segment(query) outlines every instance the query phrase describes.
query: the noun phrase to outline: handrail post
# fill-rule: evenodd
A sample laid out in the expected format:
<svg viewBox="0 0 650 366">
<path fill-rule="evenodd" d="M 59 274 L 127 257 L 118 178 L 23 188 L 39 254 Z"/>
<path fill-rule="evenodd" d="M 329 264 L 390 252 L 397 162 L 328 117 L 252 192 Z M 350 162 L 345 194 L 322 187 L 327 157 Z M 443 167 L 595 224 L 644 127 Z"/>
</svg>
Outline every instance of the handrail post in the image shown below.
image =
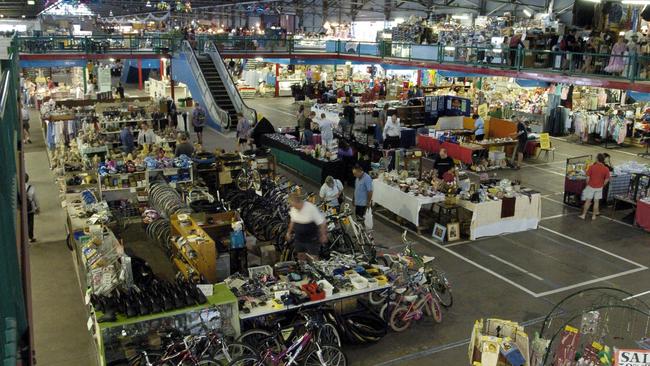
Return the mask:
<svg viewBox="0 0 650 366">
<path fill-rule="evenodd" d="M 640 70 L 638 63 L 638 57 L 637 53 L 633 53 L 630 57 L 629 63 L 630 67 L 628 69 L 628 79 L 633 83 L 636 79 L 637 74 L 638 70 Z"/>
<path fill-rule="evenodd" d="M 571 52 L 568 52 L 567 54 L 567 58 L 569 65 L 569 72 L 572 73 L 573 73 L 574 69 L 573 56 L 575 55 Z"/>
</svg>

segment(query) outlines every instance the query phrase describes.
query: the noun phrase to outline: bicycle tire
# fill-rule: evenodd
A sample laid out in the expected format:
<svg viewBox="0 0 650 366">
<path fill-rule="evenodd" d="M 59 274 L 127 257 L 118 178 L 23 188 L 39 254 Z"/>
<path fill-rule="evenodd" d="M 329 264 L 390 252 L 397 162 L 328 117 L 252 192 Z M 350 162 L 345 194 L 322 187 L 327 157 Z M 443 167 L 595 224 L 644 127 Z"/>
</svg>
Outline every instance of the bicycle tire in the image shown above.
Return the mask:
<svg viewBox="0 0 650 366">
<path fill-rule="evenodd" d="M 384 290 L 385 291 L 376 291 L 370 292 L 368 299 L 368 300 L 371 305 L 378 306 L 385 303 L 388 296 L 389 292 Z"/>
<path fill-rule="evenodd" d="M 411 324 L 412 320 L 403 318 L 408 314 L 408 307 L 402 306 L 396 309 L 391 315 L 390 319 L 389 324 L 392 329 L 397 332 L 402 332 L 409 328 Z"/>
<path fill-rule="evenodd" d="M 329 345 L 325 345 L 311 351 L 304 360 L 302 364 L 304 366 L 347 366 L 347 357 L 339 347 Z"/>
<path fill-rule="evenodd" d="M 394 301 L 391 301 L 384 303 L 380 309 L 379 314 L 380 318 L 384 320 L 385 321 L 389 321 L 392 313 L 397 307 L 398 303 Z"/>
<path fill-rule="evenodd" d="M 114 361 L 107 363 L 107 366 L 147 366 L 147 363 L 142 352 L 128 359 L 123 359 Z M 149 363 L 155 363 L 161 358 L 161 354 L 157 352 L 147 352 L 147 356 L 149 359 Z"/>
<path fill-rule="evenodd" d="M 447 284 L 449 283 L 446 277 L 443 273 L 439 272 L 436 275 L 436 279 L 434 280 L 432 285 L 432 289 L 438 299 L 440 303 L 443 307 L 448 308 L 453 305 L 453 294 L 449 285 Z"/>
<path fill-rule="evenodd" d="M 318 330 L 317 336 L 317 340 L 319 344 L 329 345 L 333 345 L 337 347 L 341 347 L 341 338 L 337 329 L 333 324 L 328 323 L 324 323 Z"/>
<path fill-rule="evenodd" d="M 239 338 L 237 338 L 237 343 L 242 343 L 249 346 L 255 350 L 262 350 L 271 349 L 276 352 L 280 352 L 282 349 L 282 345 L 279 340 L 275 337 L 273 333 L 262 329 L 251 329 L 241 334 Z"/>
<path fill-rule="evenodd" d="M 236 179 L 236 184 L 238 188 L 242 191 L 246 191 L 250 189 L 252 187 L 253 183 L 251 179 L 249 179 L 248 174 L 245 172 L 241 172 Z"/>
<path fill-rule="evenodd" d="M 255 357 L 259 354 L 250 346 L 243 343 L 233 342 L 228 342 L 226 346 L 226 352 L 220 347 L 217 352 L 210 356 L 213 361 L 216 361 L 223 365 L 226 365 L 235 359 L 247 356 L 251 356 Z M 226 362 L 219 362 L 224 361 Z"/>
<path fill-rule="evenodd" d="M 425 299 L 419 300 L 422 301 L 427 301 L 427 302 L 424 306 L 426 310 L 427 315 L 431 316 L 433 320 L 437 323 L 441 323 L 442 321 L 442 311 L 441 307 L 439 303 L 435 297 L 432 297 L 430 301 L 428 301 Z"/>
<path fill-rule="evenodd" d="M 265 364 L 256 357 L 252 357 L 246 356 L 234 360 L 230 363 L 227 365 L 232 366 L 261 366 Z"/>
</svg>

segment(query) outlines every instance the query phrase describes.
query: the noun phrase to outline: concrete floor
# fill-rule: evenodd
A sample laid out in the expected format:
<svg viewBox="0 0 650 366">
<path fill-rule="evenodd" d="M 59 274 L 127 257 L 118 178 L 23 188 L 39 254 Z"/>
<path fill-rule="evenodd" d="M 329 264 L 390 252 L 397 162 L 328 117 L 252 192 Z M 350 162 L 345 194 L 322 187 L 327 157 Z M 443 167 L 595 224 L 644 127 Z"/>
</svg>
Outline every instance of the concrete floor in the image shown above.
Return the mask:
<svg viewBox="0 0 650 366">
<path fill-rule="evenodd" d="M 415 249 L 422 254 L 435 256 L 438 266 L 446 270 L 454 289 L 454 306 L 443 313 L 443 323 L 435 325 L 427 321 L 417 323 L 404 333 L 391 333 L 376 345 L 345 347 L 350 363 L 356 365 L 465 365 L 471 327 L 476 319 L 490 317 L 509 319 L 525 323 L 532 333 L 555 304 L 573 291 L 593 285 L 613 286 L 635 294 L 647 291 L 650 275 L 646 267 L 650 254 L 650 235 L 620 220 L 628 212 L 616 212 L 613 216 L 608 209 L 595 222 L 578 220 L 578 209 L 562 205 L 564 161 L 567 157 L 602 152 L 600 147 L 575 144 L 555 139 L 556 160 L 548 162 L 531 160 L 519 171 L 498 171 L 498 176 L 521 180 L 522 184 L 542 192 L 542 221 L 538 230 L 481 239 L 471 242 L 440 244 L 410 231 L 409 237 L 417 242 Z M 86 321 L 72 259 L 64 243 L 63 214 L 46 160 L 41 134 L 34 118 L 32 124 L 34 143 L 26 148 L 27 169 L 41 199 L 42 213 L 37 219 L 36 234 L 39 239 L 31 248 L 34 311 L 37 361 L 42 365 L 91 365 L 93 352 L 91 340 L 85 328 Z M 276 127 L 293 125 L 296 107 L 289 98 L 247 100 L 250 106 L 269 119 Z M 376 215 L 376 237 L 380 245 L 395 248 L 401 245 L 400 235 L 404 227 Z M 235 145 L 233 133 L 221 134 L 209 130 L 204 138 L 209 151 L 215 148 L 233 149 Z M 648 161 L 635 156 L 640 149 L 609 149 L 614 164 L 630 160 Z M 494 257 L 516 264 L 519 269 L 505 265 Z M 308 182 L 302 182 L 311 192 L 319 188 Z M 301 178 L 283 171 L 287 175 L 301 183 Z M 644 295 L 641 300 L 649 300 L 650 295 Z"/>
</svg>

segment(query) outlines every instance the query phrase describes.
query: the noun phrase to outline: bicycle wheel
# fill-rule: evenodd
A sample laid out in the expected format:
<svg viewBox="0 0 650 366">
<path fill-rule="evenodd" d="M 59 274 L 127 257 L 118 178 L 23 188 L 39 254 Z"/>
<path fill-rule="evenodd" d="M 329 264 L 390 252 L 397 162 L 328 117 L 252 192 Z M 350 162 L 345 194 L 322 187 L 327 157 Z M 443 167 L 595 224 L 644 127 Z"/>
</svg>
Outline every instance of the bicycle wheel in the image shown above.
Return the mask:
<svg viewBox="0 0 650 366">
<path fill-rule="evenodd" d="M 161 357 L 161 354 L 157 352 L 146 352 L 146 358 L 144 353 L 142 352 L 128 359 L 119 360 L 108 363 L 108 366 L 147 366 L 155 364 Z"/>
<path fill-rule="evenodd" d="M 442 310 L 440 304 L 436 298 L 432 297 L 428 302 L 426 298 L 419 301 L 422 303 L 417 304 L 416 307 L 423 306 L 425 311 L 426 315 L 431 316 L 433 320 L 437 323 L 441 323 L 442 319 Z M 423 305 L 422 302 L 426 302 Z"/>
<path fill-rule="evenodd" d="M 333 324 L 325 323 L 321 325 L 318 331 L 317 338 L 316 338 L 319 344 L 328 345 L 332 345 L 337 347 L 341 347 L 341 339 L 337 329 Z"/>
<path fill-rule="evenodd" d="M 282 346 L 278 339 L 270 332 L 260 329 L 252 329 L 243 333 L 237 340 L 238 343 L 242 343 L 258 351 L 269 349 L 271 349 L 276 352 L 280 352 L 282 350 Z"/>
<path fill-rule="evenodd" d="M 240 358 L 236 359 L 229 363 L 229 366 L 261 366 L 265 364 L 256 357 L 245 356 Z"/>
<path fill-rule="evenodd" d="M 253 170 L 251 174 L 251 183 L 252 187 L 256 190 L 260 190 L 262 183 L 262 179 L 260 174 L 257 170 Z"/>
<path fill-rule="evenodd" d="M 440 303 L 443 307 L 448 308 L 453 305 L 453 295 L 447 279 L 444 273 L 440 272 L 437 272 L 434 279 L 432 284 L 433 290 Z"/>
<path fill-rule="evenodd" d="M 308 366 L 347 366 L 347 359 L 344 353 L 337 347 L 329 345 L 325 345 L 318 348 L 316 348 L 309 353 L 301 365 Z"/>
<path fill-rule="evenodd" d="M 241 190 L 244 191 L 248 190 L 252 187 L 253 183 L 251 179 L 249 179 L 248 173 L 243 171 L 243 172 L 239 174 L 236 180 L 237 187 Z"/>
<path fill-rule="evenodd" d="M 384 303 L 380 309 L 379 314 L 380 318 L 384 320 L 385 321 L 389 321 L 392 313 L 395 309 L 397 306 L 397 302 L 393 301 L 389 301 L 389 302 Z"/>
<path fill-rule="evenodd" d="M 397 332 L 401 332 L 409 328 L 411 324 L 412 320 L 405 317 L 408 315 L 408 307 L 402 306 L 394 310 L 390 317 L 389 325 L 393 330 Z"/>
<path fill-rule="evenodd" d="M 258 353 L 253 348 L 243 343 L 228 342 L 224 350 L 224 347 L 220 347 L 216 354 L 212 355 L 210 359 L 217 362 L 222 365 L 226 365 L 235 359 L 237 359 L 245 356 L 249 356 L 256 357 Z"/>
<path fill-rule="evenodd" d="M 389 293 L 389 292 L 385 290 L 383 291 L 378 291 L 370 292 L 369 297 L 369 304 L 377 306 L 386 303 L 386 299 Z"/>
</svg>

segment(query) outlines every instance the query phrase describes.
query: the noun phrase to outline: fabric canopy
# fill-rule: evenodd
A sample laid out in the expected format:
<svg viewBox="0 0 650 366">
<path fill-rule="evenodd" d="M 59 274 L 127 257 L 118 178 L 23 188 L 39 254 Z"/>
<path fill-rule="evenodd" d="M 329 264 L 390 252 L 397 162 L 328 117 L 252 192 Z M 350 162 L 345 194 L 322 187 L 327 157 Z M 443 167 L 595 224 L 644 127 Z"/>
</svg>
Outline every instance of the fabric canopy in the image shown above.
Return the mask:
<svg viewBox="0 0 650 366">
<path fill-rule="evenodd" d="M 521 87 L 548 87 L 549 83 L 542 81 L 537 80 L 519 79 L 515 79 L 515 83 Z"/>
</svg>

